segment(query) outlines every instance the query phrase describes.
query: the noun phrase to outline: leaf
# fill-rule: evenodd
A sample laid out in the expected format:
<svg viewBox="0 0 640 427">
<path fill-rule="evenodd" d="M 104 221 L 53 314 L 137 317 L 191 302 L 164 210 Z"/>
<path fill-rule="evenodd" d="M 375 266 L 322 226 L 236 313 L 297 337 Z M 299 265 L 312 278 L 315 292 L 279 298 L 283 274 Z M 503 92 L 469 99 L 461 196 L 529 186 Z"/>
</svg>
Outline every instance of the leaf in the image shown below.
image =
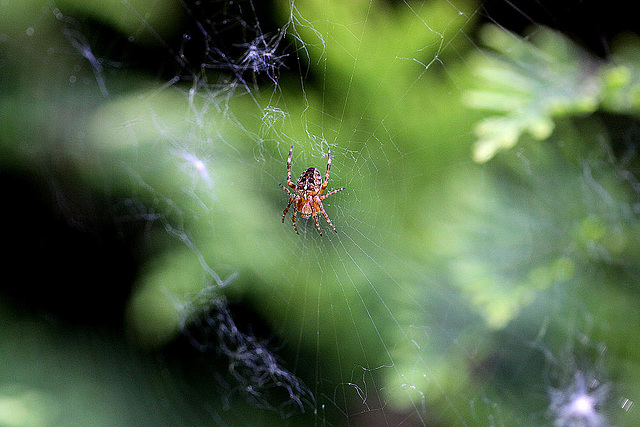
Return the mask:
<svg viewBox="0 0 640 427">
<path fill-rule="evenodd" d="M 465 98 L 467 105 L 475 109 L 493 111 L 499 113 L 483 120 L 477 124 L 475 131 L 478 138 L 475 144 L 473 156 L 475 161 L 482 163 L 488 161 L 499 151 L 512 148 L 525 133 L 537 140 L 546 140 L 554 130 L 554 119 L 561 116 L 587 114 L 597 110 L 600 101 L 601 85 L 597 73 L 599 63 L 563 36 L 546 28 L 537 28 L 530 39 L 520 37 L 495 26 L 486 26 L 481 31 L 481 38 L 494 52 L 484 51 L 473 58 L 472 63 L 479 88 L 466 91 Z"/>
</svg>

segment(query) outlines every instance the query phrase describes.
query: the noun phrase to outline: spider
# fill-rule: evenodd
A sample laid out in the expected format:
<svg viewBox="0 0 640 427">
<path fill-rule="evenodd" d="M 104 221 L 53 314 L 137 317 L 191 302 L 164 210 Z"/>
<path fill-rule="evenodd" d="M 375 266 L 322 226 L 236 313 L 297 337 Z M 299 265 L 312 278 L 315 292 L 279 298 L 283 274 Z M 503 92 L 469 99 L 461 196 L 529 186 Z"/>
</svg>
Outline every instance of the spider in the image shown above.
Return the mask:
<svg viewBox="0 0 640 427">
<path fill-rule="evenodd" d="M 291 162 L 293 145 L 290 150 L 287 162 L 287 183 L 296 193 L 292 193 L 281 184 L 279 184 L 284 191 L 289 195 L 289 201 L 283 213 L 282 218 L 283 224 L 286 215 L 292 204 L 294 208 L 292 218 L 293 226 L 296 233 L 299 234 L 296 225 L 296 213 L 300 211 L 303 218 L 307 218 L 313 216 L 319 234 L 323 235 L 318 221 L 317 213 L 321 212 L 324 217 L 333 230 L 337 232 L 335 228 L 324 209 L 321 201 L 333 194 L 346 188 L 344 187 L 333 190 L 321 196 L 320 195 L 327 187 L 331 162 L 331 153 L 329 147 L 326 176 L 323 183 L 319 170 L 313 167 L 306 169 L 300 176 L 296 184 L 291 181 Z"/>
</svg>

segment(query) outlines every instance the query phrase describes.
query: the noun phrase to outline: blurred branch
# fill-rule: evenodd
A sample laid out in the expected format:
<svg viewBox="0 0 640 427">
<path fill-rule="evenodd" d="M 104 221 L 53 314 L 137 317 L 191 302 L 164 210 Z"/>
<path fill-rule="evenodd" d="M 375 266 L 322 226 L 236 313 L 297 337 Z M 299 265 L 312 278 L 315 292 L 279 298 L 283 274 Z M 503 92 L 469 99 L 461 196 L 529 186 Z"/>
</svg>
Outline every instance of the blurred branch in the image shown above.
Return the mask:
<svg viewBox="0 0 640 427">
<path fill-rule="evenodd" d="M 522 38 L 495 26 L 485 26 L 481 32 L 481 39 L 492 51 L 483 51 L 475 55 L 472 61 L 478 88 L 467 91 L 465 99 L 468 105 L 475 109 L 492 111 L 498 113 L 477 123 L 475 130 L 477 138 L 473 154 L 474 160 L 480 163 L 490 160 L 498 151 L 512 148 L 526 133 L 538 141 L 548 139 L 555 127 L 555 120 L 560 117 L 585 115 L 600 109 L 614 112 L 640 114 L 640 69 L 634 60 L 640 51 L 640 40 L 627 36 L 608 60 L 602 61 L 590 55 L 561 34 L 545 28 L 537 28 L 530 37 Z"/>
</svg>

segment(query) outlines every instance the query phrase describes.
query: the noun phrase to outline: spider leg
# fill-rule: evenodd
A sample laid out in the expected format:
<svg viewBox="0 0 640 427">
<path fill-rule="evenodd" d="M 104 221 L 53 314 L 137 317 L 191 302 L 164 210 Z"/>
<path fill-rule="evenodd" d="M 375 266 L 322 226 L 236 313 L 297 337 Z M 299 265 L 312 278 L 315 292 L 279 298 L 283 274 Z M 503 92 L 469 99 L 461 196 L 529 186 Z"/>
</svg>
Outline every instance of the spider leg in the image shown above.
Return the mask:
<svg viewBox="0 0 640 427">
<path fill-rule="evenodd" d="M 288 204 L 285 209 L 282 216 L 282 221 L 284 224 L 284 220 L 287 213 L 289 209 L 292 204 L 293 200 L 294 200 L 293 197 L 291 197 Z"/>
<path fill-rule="evenodd" d="M 343 188 L 336 189 L 329 192 L 322 196 L 320 196 L 320 200 L 323 200 L 329 196 L 347 188 L 348 187 L 341 187 Z"/>
<path fill-rule="evenodd" d="M 291 146 L 287 162 L 287 182 L 290 187 L 295 189 L 296 188 L 295 184 L 291 181 L 291 162 L 292 156 L 293 146 Z"/>
<path fill-rule="evenodd" d="M 328 183 L 329 175 L 331 164 L 331 155 L 330 146 L 328 149 L 328 156 L 327 169 L 324 182 L 323 182 L 322 186 L 319 191 L 316 195 L 318 195 L 322 193 L 326 188 Z"/>
<path fill-rule="evenodd" d="M 336 233 L 337 233 L 337 231 L 325 210 L 324 209 L 322 204 L 319 199 L 318 201 L 317 199 L 316 204 L 316 205 L 319 209 L 319 210 L 323 215 L 327 222 Z M 316 225 L 317 223 L 317 217 L 314 213 L 314 217 L 316 220 Z M 319 225 L 318 228 L 319 230 Z"/>
<path fill-rule="evenodd" d="M 314 212 L 312 215 L 314 219 L 317 229 L 320 235 L 322 236 L 322 232 L 320 227 L 317 214 Z"/>
<path fill-rule="evenodd" d="M 286 215 L 286 214 L 288 211 L 295 198 L 295 195 L 293 194 L 281 184 L 279 184 L 282 189 L 289 195 L 289 201 L 283 213 L 282 217 L 282 221 L 283 223 Z"/>
<path fill-rule="evenodd" d="M 292 217 L 293 226 L 296 233 L 296 234 L 300 234 L 299 233 L 296 226 L 296 218 L 297 210 L 294 209 Z"/>
<path fill-rule="evenodd" d="M 293 197 L 294 196 L 296 195 L 292 193 L 288 190 L 288 189 L 281 184 L 278 185 L 288 194 L 288 195 Z"/>
</svg>

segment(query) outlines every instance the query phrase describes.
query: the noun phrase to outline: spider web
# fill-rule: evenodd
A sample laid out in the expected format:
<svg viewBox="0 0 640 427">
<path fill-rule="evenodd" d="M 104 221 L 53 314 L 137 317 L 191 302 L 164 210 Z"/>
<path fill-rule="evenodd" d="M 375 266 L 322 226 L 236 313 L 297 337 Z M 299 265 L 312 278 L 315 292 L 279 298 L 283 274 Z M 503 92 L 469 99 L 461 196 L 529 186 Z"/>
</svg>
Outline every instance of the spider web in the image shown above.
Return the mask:
<svg viewBox="0 0 640 427">
<path fill-rule="evenodd" d="M 57 120 L 68 121 L 51 140 L 62 140 L 61 161 L 48 164 L 53 148 L 35 144 L 7 150 L 12 160 L 34 170 L 55 170 L 45 179 L 53 185 L 69 163 L 93 190 L 107 192 L 110 217 L 125 235 L 130 224 L 141 224 L 144 259 L 124 315 L 128 344 L 118 343 L 100 366 L 115 358 L 125 367 L 143 360 L 136 386 L 126 392 L 137 397 L 127 410 L 143 412 L 142 425 L 167 418 L 174 423 L 266 424 L 281 422 L 339 425 L 604 425 L 612 420 L 630 426 L 635 418 L 634 364 L 628 361 L 619 335 L 607 335 L 605 324 L 620 325 L 598 310 L 598 282 L 608 282 L 608 304 L 636 321 L 639 313 L 620 301 L 635 287 L 633 262 L 619 266 L 623 243 L 606 241 L 601 235 L 636 228 L 634 204 L 610 177 L 623 177 L 632 187 L 634 177 L 601 140 L 575 164 L 564 160 L 562 146 L 527 140 L 494 163 L 474 163 L 474 126 L 484 115 L 464 105 L 480 72 L 475 64 L 492 56 L 482 44 L 481 20 L 518 46 L 527 45 L 480 4 L 464 1 L 410 2 L 286 2 L 268 7 L 254 2 L 140 2 L 121 0 L 101 12 L 68 1 L 34 6 L 25 22 L 11 24 L 22 31 L 1 33 L 7 64 L 26 47 L 28 90 L 20 87 L 15 105 L 28 105 L 32 113 L 51 110 L 43 94 L 56 100 Z M 338 233 L 319 216 L 323 236 L 318 235 L 313 219 L 297 218 L 298 235 L 293 230 L 290 213 L 280 222 L 287 199 L 277 184 L 286 184 L 286 161 L 293 145 L 292 180 L 309 167 L 324 171 L 329 147 L 333 158 L 327 191 L 347 186 L 322 202 Z M 0 390 L 0 421 L 8 419 L 1 402 L 30 407 L 49 420 L 68 413 L 67 403 L 36 381 L 13 374 Z M 60 205 L 71 222 L 83 213 L 56 190 Z M 135 56 L 151 49 L 159 58 L 151 67 Z M 170 14 L 180 14 L 184 27 L 172 29 Z M 143 354 L 127 358 L 130 342 Z M 121 386 L 114 384 L 111 395 L 116 405 Z M 630 289 L 610 285 L 614 275 Z M 106 344 L 81 350 L 92 355 Z M 106 421 L 127 422 L 128 413 Z M 47 78 L 40 68 L 65 80 Z M 3 97 L 3 111 L 14 109 Z M 25 134 L 11 128 L 16 140 Z"/>
</svg>

